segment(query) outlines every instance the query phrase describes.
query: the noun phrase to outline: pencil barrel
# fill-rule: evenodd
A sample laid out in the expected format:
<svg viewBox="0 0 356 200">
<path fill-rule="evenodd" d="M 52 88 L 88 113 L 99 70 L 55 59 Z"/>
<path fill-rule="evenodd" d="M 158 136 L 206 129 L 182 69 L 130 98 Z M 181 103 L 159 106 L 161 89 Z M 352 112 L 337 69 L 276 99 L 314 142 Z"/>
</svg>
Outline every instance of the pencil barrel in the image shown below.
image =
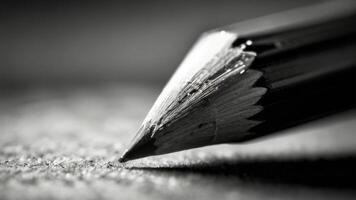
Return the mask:
<svg viewBox="0 0 356 200">
<path fill-rule="evenodd" d="M 346 18 L 340 19 L 303 29 L 290 30 L 264 36 L 255 37 L 256 41 L 255 50 L 260 51 L 257 55 L 256 59 L 251 68 L 260 70 L 264 73 L 257 85 L 265 87 L 269 90 L 258 103 L 264 107 L 263 111 L 254 116 L 253 119 L 264 121 L 250 131 L 255 133 L 249 137 L 254 137 L 266 134 L 339 111 L 356 106 L 356 29 L 354 25 L 356 21 L 356 16 L 349 16 Z M 262 44 L 271 48 L 258 48 Z"/>
</svg>

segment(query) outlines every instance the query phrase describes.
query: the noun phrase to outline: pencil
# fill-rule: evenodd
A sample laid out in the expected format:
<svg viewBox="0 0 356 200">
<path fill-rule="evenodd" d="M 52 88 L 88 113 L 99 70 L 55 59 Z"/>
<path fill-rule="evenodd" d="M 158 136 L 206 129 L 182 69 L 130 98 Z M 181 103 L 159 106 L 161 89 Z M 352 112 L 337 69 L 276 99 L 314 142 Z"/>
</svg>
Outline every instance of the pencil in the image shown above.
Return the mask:
<svg viewBox="0 0 356 200">
<path fill-rule="evenodd" d="M 131 144 L 119 160 L 123 162 L 148 156 L 164 154 L 204 146 L 225 143 L 236 143 L 250 140 L 336 112 L 356 106 L 356 2 L 352 1 L 333 1 L 283 12 L 243 22 L 210 31 L 203 34 L 190 51 L 164 88 L 143 122 Z"/>
</svg>

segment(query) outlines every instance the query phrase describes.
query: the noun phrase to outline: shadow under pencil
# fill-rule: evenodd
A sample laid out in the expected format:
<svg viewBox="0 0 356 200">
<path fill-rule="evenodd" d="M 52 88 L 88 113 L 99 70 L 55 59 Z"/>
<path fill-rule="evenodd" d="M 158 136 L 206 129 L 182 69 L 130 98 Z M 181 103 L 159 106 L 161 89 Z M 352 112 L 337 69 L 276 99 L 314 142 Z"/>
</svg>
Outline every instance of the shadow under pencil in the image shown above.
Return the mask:
<svg viewBox="0 0 356 200">
<path fill-rule="evenodd" d="M 237 178 L 244 182 L 254 182 L 276 184 L 298 185 L 315 186 L 317 187 L 355 189 L 356 187 L 356 156 L 350 155 L 351 156 L 346 156 L 323 159 L 315 159 L 311 160 L 299 159 L 286 159 L 280 160 L 275 158 L 273 159 L 261 159 L 255 160 L 251 159 L 243 160 L 227 160 L 221 159 L 206 163 L 202 163 L 187 165 L 178 165 L 167 167 L 131 167 L 131 169 L 151 171 L 166 175 L 170 173 L 177 175 L 181 173 L 187 174 L 199 174 L 208 177 L 226 177 Z"/>
</svg>

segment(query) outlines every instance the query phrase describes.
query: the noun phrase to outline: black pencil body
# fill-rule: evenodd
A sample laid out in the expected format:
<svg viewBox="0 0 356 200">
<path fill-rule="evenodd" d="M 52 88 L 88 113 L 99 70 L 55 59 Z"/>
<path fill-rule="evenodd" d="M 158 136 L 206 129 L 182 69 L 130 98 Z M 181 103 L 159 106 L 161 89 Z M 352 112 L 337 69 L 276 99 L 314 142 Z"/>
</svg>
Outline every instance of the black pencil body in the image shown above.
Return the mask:
<svg viewBox="0 0 356 200">
<path fill-rule="evenodd" d="M 264 110 L 251 118 L 263 121 L 260 125 L 253 127 L 251 131 L 257 133 L 244 138 L 248 139 L 266 134 L 339 111 L 356 106 L 356 15 L 351 15 L 346 17 L 333 20 L 316 25 L 310 25 L 287 29 L 282 31 L 249 36 L 237 40 L 235 44 L 248 39 L 253 41 L 253 45 L 249 48 L 257 53 L 256 59 L 250 68 L 262 71 L 263 75 L 257 85 L 268 88 L 268 91 L 258 103 L 263 106 Z"/>
</svg>

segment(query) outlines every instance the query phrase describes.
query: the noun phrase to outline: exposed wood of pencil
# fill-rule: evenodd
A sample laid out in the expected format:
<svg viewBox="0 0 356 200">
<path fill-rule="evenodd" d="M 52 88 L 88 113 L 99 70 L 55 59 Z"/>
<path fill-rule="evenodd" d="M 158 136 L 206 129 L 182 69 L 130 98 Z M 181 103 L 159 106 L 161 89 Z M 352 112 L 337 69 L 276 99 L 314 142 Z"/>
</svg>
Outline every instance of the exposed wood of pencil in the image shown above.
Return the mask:
<svg viewBox="0 0 356 200">
<path fill-rule="evenodd" d="M 342 6 L 336 9 L 333 15 L 327 14 L 324 18 L 317 13 L 315 19 L 309 8 L 307 18 L 309 23 L 295 20 L 295 14 L 290 17 L 295 26 L 288 24 L 288 14 L 284 15 L 286 21 L 278 21 L 281 25 L 270 29 L 262 27 L 263 31 L 243 32 L 240 37 L 234 40 L 233 47 L 214 58 L 219 61 L 210 62 L 203 68 L 198 71 L 181 87 L 179 92 L 169 96 L 160 103 L 157 110 L 143 125 L 131 148 L 123 160 L 139 158 L 144 156 L 162 154 L 192 148 L 221 143 L 239 142 L 262 136 L 291 126 L 335 112 L 355 106 L 356 102 L 356 40 L 355 13 L 343 11 Z M 239 31 L 229 27 L 230 31 Z M 349 6 L 356 8 L 355 4 Z"/>
</svg>

